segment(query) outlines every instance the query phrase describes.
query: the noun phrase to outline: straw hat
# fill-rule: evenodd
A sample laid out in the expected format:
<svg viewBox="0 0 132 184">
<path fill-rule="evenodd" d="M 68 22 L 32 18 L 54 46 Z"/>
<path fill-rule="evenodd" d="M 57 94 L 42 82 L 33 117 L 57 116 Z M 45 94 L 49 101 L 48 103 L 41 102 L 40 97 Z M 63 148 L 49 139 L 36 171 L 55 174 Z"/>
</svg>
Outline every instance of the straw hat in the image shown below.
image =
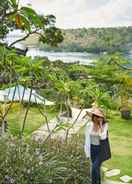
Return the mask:
<svg viewBox="0 0 132 184">
<path fill-rule="evenodd" d="M 95 107 L 93 108 L 89 111 L 86 111 L 87 115 L 88 114 L 91 118 L 93 114 L 94 115 L 104 118 L 105 116 L 103 112 L 100 108 Z"/>
</svg>

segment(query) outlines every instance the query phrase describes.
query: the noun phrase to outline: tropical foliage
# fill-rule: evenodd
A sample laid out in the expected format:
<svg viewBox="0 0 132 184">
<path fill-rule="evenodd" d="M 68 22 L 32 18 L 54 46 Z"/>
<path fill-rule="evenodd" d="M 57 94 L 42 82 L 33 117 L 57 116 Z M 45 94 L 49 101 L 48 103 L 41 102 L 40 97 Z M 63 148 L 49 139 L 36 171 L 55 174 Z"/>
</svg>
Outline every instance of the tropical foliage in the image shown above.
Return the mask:
<svg viewBox="0 0 132 184">
<path fill-rule="evenodd" d="M 33 34 L 37 34 L 40 41 L 44 43 L 50 44 L 53 46 L 58 45 L 56 44 L 60 42 L 63 40 L 63 36 L 62 35 L 61 30 L 55 27 L 55 17 L 52 15 L 39 15 L 35 10 L 30 7 L 26 6 L 21 6 L 19 1 L 17 0 L 2 0 L 0 3 L 0 38 L 2 39 L 6 37 L 7 33 L 8 33 L 14 30 L 21 30 L 24 34 L 24 36 L 23 37 L 19 39 L 14 41 L 15 42 L 10 43 L 9 47 L 15 46 L 14 45 L 18 42 L 24 40 Z"/>
</svg>

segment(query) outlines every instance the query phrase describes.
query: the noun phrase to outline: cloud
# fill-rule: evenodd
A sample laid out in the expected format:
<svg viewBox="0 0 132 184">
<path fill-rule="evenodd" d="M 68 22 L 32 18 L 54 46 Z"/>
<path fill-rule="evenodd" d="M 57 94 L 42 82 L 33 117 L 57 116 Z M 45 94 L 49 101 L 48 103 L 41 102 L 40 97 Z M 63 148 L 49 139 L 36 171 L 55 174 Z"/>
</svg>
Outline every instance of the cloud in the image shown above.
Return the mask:
<svg viewBox="0 0 132 184">
<path fill-rule="evenodd" d="M 22 3 L 31 3 L 33 7 L 34 8 L 38 11 L 45 14 L 53 14 L 56 16 L 57 20 L 57 26 L 62 28 L 66 28 L 87 27 L 103 27 L 132 25 L 132 19 L 131 21 L 132 13 L 132 5 L 131 0 L 71 0 L 21 0 Z"/>
</svg>

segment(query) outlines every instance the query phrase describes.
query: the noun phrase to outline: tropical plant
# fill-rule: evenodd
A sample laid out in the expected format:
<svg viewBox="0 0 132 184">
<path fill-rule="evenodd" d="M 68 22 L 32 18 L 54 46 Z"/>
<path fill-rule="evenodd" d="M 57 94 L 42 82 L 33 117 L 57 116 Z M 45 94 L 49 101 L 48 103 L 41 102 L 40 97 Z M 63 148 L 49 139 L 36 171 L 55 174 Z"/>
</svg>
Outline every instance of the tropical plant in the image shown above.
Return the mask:
<svg viewBox="0 0 132 184">
<path fill-rule="evenodd" d="M 98 83 L 101 88 L 104 88 L 105 91 L 109 91 L 111 96 L 121 97 L 121 103 L 120 107 L 121 113 L 123 118 L 125 118 L 125 113 L 127 119 L 130 118 L 130 109 L 128 101 L 129 99 L 132 82 L 130 69 L 126 67 L 129 62 L 128 60 L 123 57 L 122 56 L 121 54 L 117 53 L 113 54 L 106 55 L 100 58 L 99 61 L 94 62 L 95 66 L 91 71 L 91 75 L 93 75 L 95 79 Z"/>
<path fill-rule="evenodd" d="M 7 33 L 14 30 L 19 30 L 23 32 L 24 34 L 25 35 L 21 38 L 17 40 L 16 40 L 9 44 L 9 47 L 13 47 L 16 43 L 24 40 L 30 36 L 30 35 L 37 34 L 40 41 L 45 43 L 53 45 L 57 45 L 57 43 L 59 43 L 63 40 L 63 36 L 62 35 L 61 30 L 55 27 L 55 16 L 51 15 L 47 15 L 43 16 L 44 15 L 39 15 L 35 10 L 28 6 L 21 6 L 19 0 L 2 0 L 0 3 L 0 36 L 2 39 L 6 37 Z M 2 43 L 1 41 L 1 45 L 3 45 Z"/>
<path fill-rule="evenodd" d="M 131 95 L 132 82 L 132 78 L 131 75 L 130 75 L 127 73 L 125 74 L 121 76 L 120 75 L 121 84 L 119 86 L 119 92 L 121 104 L 120 106 L 120 110 L 122 118 L 126 119 L 130 119 L 131 115 L 131 105 L 129 99 Z"/>
</svg>

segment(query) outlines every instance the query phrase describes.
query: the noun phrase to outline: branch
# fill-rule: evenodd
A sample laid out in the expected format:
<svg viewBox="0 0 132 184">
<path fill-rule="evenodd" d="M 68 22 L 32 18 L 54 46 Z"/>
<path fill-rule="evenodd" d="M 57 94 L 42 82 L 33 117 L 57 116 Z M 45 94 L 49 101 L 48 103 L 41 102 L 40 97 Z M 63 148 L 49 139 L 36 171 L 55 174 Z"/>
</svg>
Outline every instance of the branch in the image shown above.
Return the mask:
<svg viewBox="0 0 132 184">
<path fill-rule="evenodd" d="M 30 36 L 30 35 L 35 34 L 35 33 L 40 35 L 40 33 L 36 32 L 39 30 L 35 30 L 35 31 L 30 32 L 22 38 L 19 39 L 13 42 L 8 46 L 11 47 L 15 44 L 21 41 L 23 41 Z"/>
<path fill-rule="evenodd" d="M 69 130 L 70 132 L 71 128 L 73 128 L 73 127 L 76 123 L 79 117 L 82 112 L 83 109 L 82 106 L 76 118 L 73 122 L 72 124 L 66 131 L 65 141 L 67 142 L 68 137 L 69 135 Z"/>
<path fill-rule="evenodd" d="M 25 113 L 22 125 L 22 129 L 20 133 L 20 138 L 22 138 L 24 131 L 25 127 L 28 114 L 31 104 L 31 100 L 33 88 L 32 87 L 34 85 L 32 85 L 30 91 L 28 102 L 27 108 Z"/>
<path fill-rule="evenodd" d="M 122 65 L 115 61 L 112 61 L 121 68 L 127 70 L 132 70 L 132 68 L 127 67 Z"/>
<path fill-rule="evenodd" d="M 16 10 L 13 11 L 5 14 L 4 18 L 14 14 L 18 11 Z"/>
<path fill-rule="evenodd" d="M 18 55 L 24 55 L 25 57 L 27 50 L 28 52 L 28 48 L 25 49 L 25 50 L 18 48 L 13 47 L 9 47 L 6 43 L 0 43 L 0 46 L 4 47 L 9 50 L 10 50 L 14 49 Z"/>
<path fill-rule="evenodd" d="M 16 13 L 17 11 L 18 10 L 11 11 L 13 12 L 6 13 L 6 9 L 5 12 L 3 9 L 3 16 L 1 16 L 0 22 L 3 22 L 5 18 Z"/>
</svg>

